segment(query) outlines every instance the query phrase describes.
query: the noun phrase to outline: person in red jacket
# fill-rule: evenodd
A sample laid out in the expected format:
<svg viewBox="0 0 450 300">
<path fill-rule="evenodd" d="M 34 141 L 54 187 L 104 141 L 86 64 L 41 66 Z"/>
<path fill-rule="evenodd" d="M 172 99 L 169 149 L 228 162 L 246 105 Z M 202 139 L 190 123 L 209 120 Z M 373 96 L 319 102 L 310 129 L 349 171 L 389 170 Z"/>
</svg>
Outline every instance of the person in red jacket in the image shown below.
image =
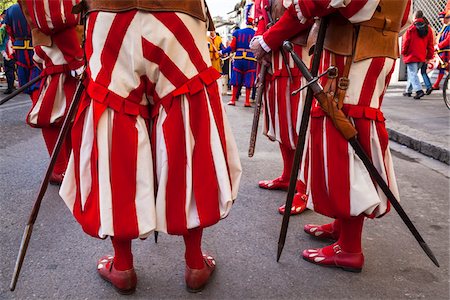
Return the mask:
<svg viewBox="0 0 450 300">
<path fill-rule="evenodd" d="M 416 17 L 413 23 L 407 30 L 403 38 L 402 49 L 403 60 L 407 67 L 407 72 L 408 82 L 404 95 L 410 97 L 414 91 L 416 93 L 413 99 L 419 99 L 425 95 L 421 85 L 417 74 L 421 67 L 427 60 L 432 58 L 434 53 L 433 44 L 434 37 L 431 29 L 429 25 L 427 25 L 423 18 L 417 18 L 422 14 L 421 10 L 416 12 Z"/>
</svg>

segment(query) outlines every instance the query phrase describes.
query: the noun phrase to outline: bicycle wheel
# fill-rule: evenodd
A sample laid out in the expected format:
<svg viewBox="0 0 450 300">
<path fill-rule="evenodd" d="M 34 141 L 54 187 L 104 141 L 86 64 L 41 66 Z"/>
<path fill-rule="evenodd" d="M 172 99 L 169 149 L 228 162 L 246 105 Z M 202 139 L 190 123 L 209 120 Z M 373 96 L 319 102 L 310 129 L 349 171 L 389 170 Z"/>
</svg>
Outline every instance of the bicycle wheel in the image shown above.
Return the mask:
<svg viewBox="0 0 450 300">
<path fill-rule="evenodd" d="M 443 96 L 444 102 L 449 110 L 450 110 L 450 95 L 448 90 L 449 84 L 449 82 L 450 72 L 446 77 L 443 84 Z"/>
</svg>

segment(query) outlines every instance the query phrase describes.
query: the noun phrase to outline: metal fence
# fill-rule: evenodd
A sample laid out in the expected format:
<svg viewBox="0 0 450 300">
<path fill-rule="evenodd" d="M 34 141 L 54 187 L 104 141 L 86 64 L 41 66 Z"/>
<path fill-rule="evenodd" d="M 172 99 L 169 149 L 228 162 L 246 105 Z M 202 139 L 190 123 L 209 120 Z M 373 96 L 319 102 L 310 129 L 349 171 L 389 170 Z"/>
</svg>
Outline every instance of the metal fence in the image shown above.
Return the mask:
<svg viewBox="0 0 450 300">
<path fill-rule="evenodd" d="M 422 10 L 426 18 L 429 20 L 430 24 L 437 33 L 440 29 L 441 29 L 442 25 L 441 21 L 438 19 L 438 13 L 444 11 L 447 1 L 448 0 L 413 0 L 413 11 Z"/>
</svg>

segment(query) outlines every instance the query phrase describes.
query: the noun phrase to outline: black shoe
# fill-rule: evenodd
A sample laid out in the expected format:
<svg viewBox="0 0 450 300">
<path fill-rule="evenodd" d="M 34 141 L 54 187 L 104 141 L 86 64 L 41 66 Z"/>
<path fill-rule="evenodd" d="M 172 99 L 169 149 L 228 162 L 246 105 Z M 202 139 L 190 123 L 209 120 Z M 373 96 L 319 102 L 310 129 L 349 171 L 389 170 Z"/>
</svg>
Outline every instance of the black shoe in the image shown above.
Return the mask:
<svg viewBox="0 0 450 300">
<path fill-rule="evenodd" d="M 412 93 L 410 92 L 405 92 L 404 91 L 403 96 L 407 97 L 411 97 L 412 95 Z"/>
<path fill-rule="evenodd" d="M 7 89 L 2 93 L 6 95 L 13 93 L 12 92 L 16 89 L 13 88 L 9 88 Z"/>
<path fill-rule="evenodd" d="M 432 93 L 433 89 L 433 88 L 430 87 L 429 89 L 428 87 L 425 93 L 426 95 L 430 95 Z"/>
<path fill-rule="evenodd" d="M 425 93 L 421 90 L 420 90 L 416 92 L 416 95 L 412 98 L 416 99 L 419 99 L 425 95 Z"/>
</svg>

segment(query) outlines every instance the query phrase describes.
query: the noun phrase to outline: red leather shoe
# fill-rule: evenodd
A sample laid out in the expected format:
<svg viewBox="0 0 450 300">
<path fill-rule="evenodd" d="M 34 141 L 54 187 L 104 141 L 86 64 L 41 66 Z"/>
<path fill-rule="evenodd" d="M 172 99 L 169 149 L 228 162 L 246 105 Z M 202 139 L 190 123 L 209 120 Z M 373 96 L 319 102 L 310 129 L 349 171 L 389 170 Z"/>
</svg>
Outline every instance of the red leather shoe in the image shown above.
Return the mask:
<svg viewBox="0 0 450 300">
<path fill-rule="evenodd" d="M 231 106 L 235 106 L 235 102 L 231 101 L 230 100 L 227 104 Z"/>
<path fill-rule="evenodd" d="M 196 293 L 202 291 L 206 285 L 208 281 L 215 269 L 216 263 L 213 257 L 208 255 L 203 255 L 203 260 L 204 258 L 205 265 L 203 269 L 192 269 L 186 265 L 185 276 L 186 287 L 188 291 L 192 293 Z"/>
<path fill-rule="evenodd" d="M 305 194 L 296 193 L 294 196 L 291 211 L 291 215 L 296 215 L 300 214 L 304 211 L 306 210 L 306 203 L 308 198 L 309 197 Z M 285 211 L 285 205 L 283 205 L 278 208 L 278 212 L 283 215 Z"/>
<path fill-rule="evenodd" d="M 278 178 L 271 180 L 267 180 L 259 181 L 258 185 L 259 185 L 260 188 L 272 190 L 287 190 L 289 186 L 289 180 L 287 181 L 283 181 L 282 177 L 278 177 Z"/>
<path fill-rule="evenodd" d="M 54 172 L 52 172 L 49 179 L 49 183 L 53 185 L 61 185 L 64 177 L 64 173 L 60 174 L 58 174 Z"/>
<path fill-rule="evenodd" d="M 98 273 L 101 278 L 111 283 L 120 294 L 127 295 L 134 293 L 137 283 L 137 277 L 134 268 L 129 270 L 121 271 L 115 269 L 113 264 L 114 256 L 108 255 L 103 257 L 98 261 L 97 268 Z"/>
<path fill-rule="evenodd" d="M 245 103 L 244 106 L 245 107 L 251 107 L 253 106 L 249 103 Z"/>
<path fill-rule="evenodd" d="M 306 224 L 304 227 L 304 231 L 308 234 L 316 238 L 333 240 L 336 241 L 339 237 L 339 232 L 335 231 L 331 231 L 327 229 L 322 225 L 320 225 Z"/>
<path fill-rule="evenodd" d="M 346 271 L 355 272 L 361 272 L 364 262 L 364 256 L 361 252 L 359 253 L 352 253 L 344 252 L 341 248 L 339 244 L 336 243 L 331 245 L 324 248 L 310 249 L 304 250 L 302 255 L 304 260 L 321 266 L 330 267 L 335 267 L 340 268 Z M 323 250 L 328 247 L 332 247 L 332 255 L 327 255 L 323 252 L 329 252 Z"/>
</svg>

